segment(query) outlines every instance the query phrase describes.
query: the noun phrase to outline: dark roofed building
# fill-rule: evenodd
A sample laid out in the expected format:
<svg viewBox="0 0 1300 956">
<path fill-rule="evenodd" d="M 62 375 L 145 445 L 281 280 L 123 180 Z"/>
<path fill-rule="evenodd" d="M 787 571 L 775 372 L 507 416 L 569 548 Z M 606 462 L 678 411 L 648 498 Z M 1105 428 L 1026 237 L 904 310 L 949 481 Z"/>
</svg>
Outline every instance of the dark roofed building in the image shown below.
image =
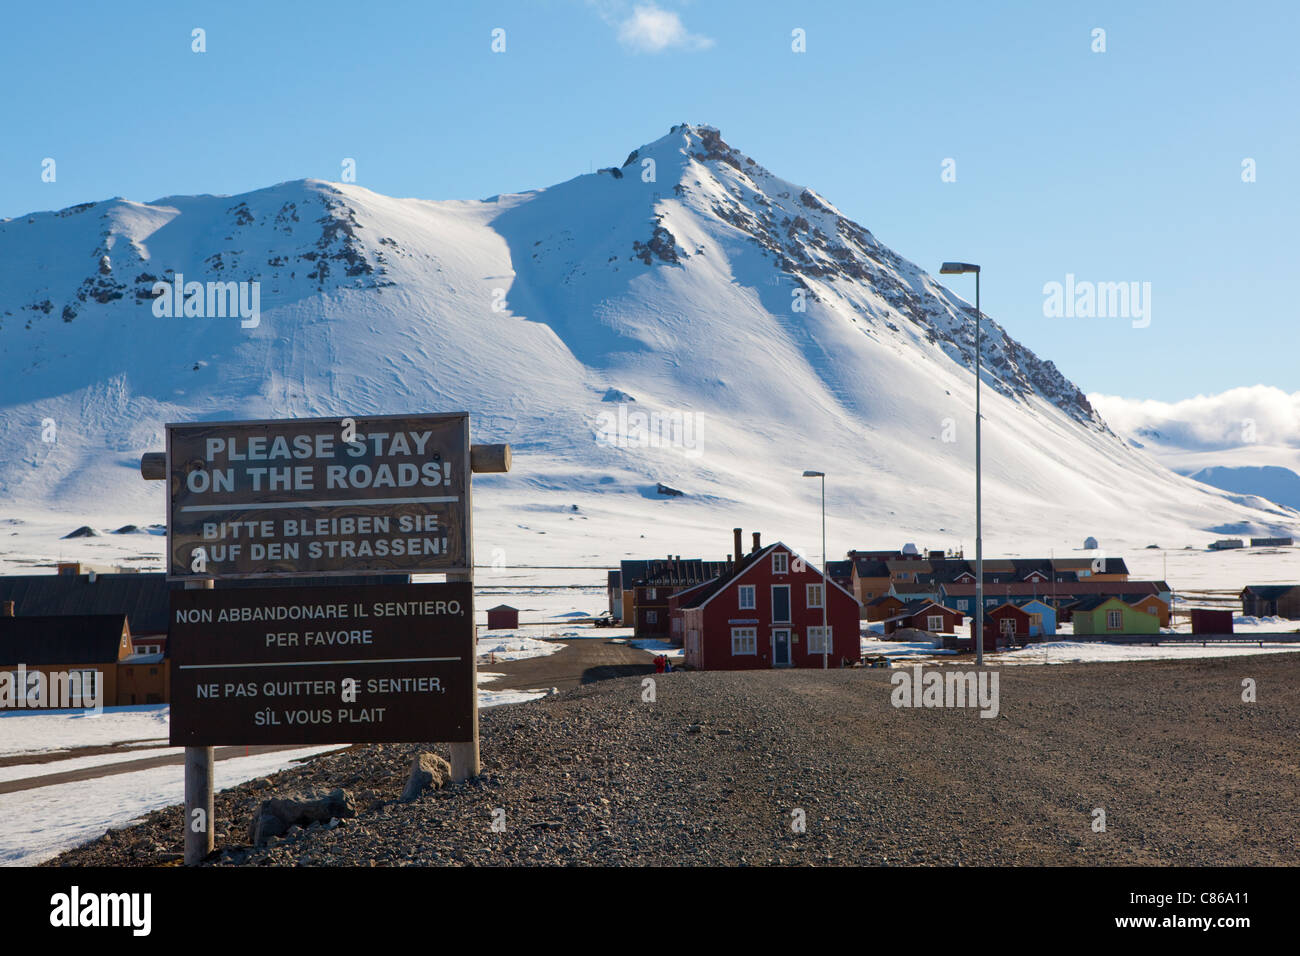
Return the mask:
<svg viewBox="0 0 1300 956">
<path fill-rule="evenodd" d="M 1240 593 L 1244 615 L 1256 617 L 1276 616 L 1291 619 L 1300 619 L 1300 585 L 1256 585 L 1248 586 Z"/>
<path fill-rule="evenodd" d="M 52 676 L 78 674 L 88 696 L 109 707 L 118 703 L 118 662 L 132 654 L 131 638 L 126 616 L 122 614 L 94 614 L 90 615 L 30 616 L 0 616 L 0 669 L 12 672 L 21 664 L 28 675 L 43 674 L 46 686 L 53 686 Z M 34 702 L 35 706 L 48 707 L 51 701 Z"/>
<path fill-rule="evenodd" d="M 0 576 L 0 603 L 12 600 L 17 620 L 45 616 L 126 615 L 134 635 L 166 635 L 168 629 L 169 585 L 164 574 L 142 572 L 123 574 L 57 574 Z"/>
</svg>

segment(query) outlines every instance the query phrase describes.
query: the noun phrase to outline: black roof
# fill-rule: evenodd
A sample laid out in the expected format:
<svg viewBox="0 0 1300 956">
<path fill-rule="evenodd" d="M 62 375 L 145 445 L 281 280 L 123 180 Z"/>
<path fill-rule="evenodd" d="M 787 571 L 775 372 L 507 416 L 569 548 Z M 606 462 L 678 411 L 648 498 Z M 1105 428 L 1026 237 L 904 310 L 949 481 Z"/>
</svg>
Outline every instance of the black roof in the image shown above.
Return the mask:
<svg viewBox="0 0 1300 956">
<path fill-rule="evenodd" d="M 844 579 L 852 576 L 853 562 L 848 560 L 843 560 L 839 561 L 826 561 L 826 573 L 828 577 Z"/>
<path fill-rule="evenodd" d="M 21 662 L 30 666 L 112 663 L 117 661 L 127 621 L 125 614 L 97 614 L 93 615 L 62 615 L 58 616 L 0 617 L 0 665 L 15 665 Z"/>
<path fill-rule="evenodd" d="M 890 576 L 888 566 L 884 560 L 872 558 L 855 558 L 853 562 L 858 578 L 877 578 Z"/>
<path fill-rule="evenodd" d="M 700 559 L 681 559 L 672 561 L 664 560 L 650 561 L 644 575 L 635 581 L 635 586 L 691 587 L 711 580 L 728 571 L 732 565 L 725 561 L 707 561 Z"/>
<path fill-rule="evenodd" d="M 1251 585 L 1243 589 L 1243 595 L 1248 593 L 1255 597 L 1266 599 L 1274 599 L 1285 595 L 1300 586 L 1300 585 Z"/>
<path fill-rule="evenodd" d="M 65 575 L 49 574 L 0 577 L 0 601 L 14 601 L 16 620 L 40 616 L 126 615 L 133 633 L 166 633 L 168 629 L 169 585 L 163 572 L 96 575 L 92 582 L 89 575 Z"/>
</svg>

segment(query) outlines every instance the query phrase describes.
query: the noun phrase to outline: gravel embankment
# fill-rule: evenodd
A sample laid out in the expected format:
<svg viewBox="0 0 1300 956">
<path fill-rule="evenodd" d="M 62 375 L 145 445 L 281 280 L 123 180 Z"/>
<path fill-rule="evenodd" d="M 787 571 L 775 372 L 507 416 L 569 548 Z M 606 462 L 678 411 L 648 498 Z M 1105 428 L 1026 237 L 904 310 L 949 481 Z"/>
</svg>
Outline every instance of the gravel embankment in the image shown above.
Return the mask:
<svg viewBox="0 0 1300 956">
<path fill-rule="evenodd" d="M 1020 667 L 1000 669 L 1000 715 L 986 720 L 974 710 L 896 709 L 890 705 L 890 670 L 666 674 L 657 677 L 657 703 L 642 703 L 638 676 L 601 681 L 535 702 L 487 711 L 481 717 L 483 776 L 399 804 L 416 744 L 355 748 L 217 795 L 217 865 L 602 864 L 1084 864 L 1279 865 L 1300 863 L 1300 656 L 1272 656 L 1201 661 Z M 260 800 L 294 790 L 349 789 L 359 814 L 333 830 L 304 830 L 259 850 L 243 846 L 248 820 Z M 52 860 L 52 865 L 153 865 L 174 860 L 181 849 L 180 808 L 172 807 Z M 1256 679 L 1258 702 L 1242 703 L 1241 680 Z M 1106 831 L 1092 831 L 1096 807 L 1106 810 Z M 796 808 L 806 817 L 806 833 L 791 830 Z M 504 833 L 491 830 L 496 808 L 504 810 Z"/>
</svg>

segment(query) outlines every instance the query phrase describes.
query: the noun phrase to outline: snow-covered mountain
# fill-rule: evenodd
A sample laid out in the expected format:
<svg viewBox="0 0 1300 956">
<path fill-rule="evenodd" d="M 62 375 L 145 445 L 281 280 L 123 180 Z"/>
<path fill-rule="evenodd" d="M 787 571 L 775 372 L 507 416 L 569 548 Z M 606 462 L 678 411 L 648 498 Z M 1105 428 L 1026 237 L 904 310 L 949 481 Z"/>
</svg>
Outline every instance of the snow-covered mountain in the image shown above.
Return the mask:
<svg viewBox="0 0 1300 956">
<path fill-rule="evenodd" d="M 527 516 L 585 520 L 592 553 L 609 559 L 639 548 L 666 553 L 687 529 L 710 536 L 737 523 L 810 544 L 818 488 L 798 478 L 805 467 L 825 470 L 833 547 L 922 539 L 931 548 L 973 544 L 973 309 L 814 192 L 779 178 L 731 147 L 711 127 L 682 125 L 613 166 L 543 190 L 473 201 L 396 200 L 353 185 L 298 180 L 234 197 L 170 197 L 146 203 L 115 199 L 0 222 L 0 504 L 16 512 L 47 510 L 162 520 L 161 488 L 137 475 L 139 453 L 162 447 L 164 421 L 469 409 L 477 441 L 511 441 L 517 466 L 511 475 L 483 478 L 478 529 L 526 527 Z M 990 553 L 1018 551 L 1021 540 L 1079 542 L 1088 534 L 1139 545 L 1167 537 L 1199 541 L 1207 533 L 1294 530 L 1300 514 L 1259 499 L 1215 492 L 1174 474 L 1112 433 L 1078 387 L 984 318 L 984 536 Z M 156 315 L 155 283 L 258 282 L 259 319 Z M 620 429 L 656 411 L 678 428 L 666 445 Z"/>
</svg>

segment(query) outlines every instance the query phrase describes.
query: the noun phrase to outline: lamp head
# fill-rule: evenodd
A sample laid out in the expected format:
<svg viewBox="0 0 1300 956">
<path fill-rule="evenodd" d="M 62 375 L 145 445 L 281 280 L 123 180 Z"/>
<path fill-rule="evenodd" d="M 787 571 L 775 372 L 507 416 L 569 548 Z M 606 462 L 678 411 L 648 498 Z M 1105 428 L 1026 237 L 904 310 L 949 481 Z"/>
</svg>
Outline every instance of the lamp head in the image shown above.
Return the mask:
<svg viewBox="0 0 1300 956">
<path fill-rule="evenodd" d="M 940 274 L 953 274 L 976 273 L 980 273 L 980 266 L 976 264 L 957 262 L 944 262 L 941 267 Z"/>
</svg>

